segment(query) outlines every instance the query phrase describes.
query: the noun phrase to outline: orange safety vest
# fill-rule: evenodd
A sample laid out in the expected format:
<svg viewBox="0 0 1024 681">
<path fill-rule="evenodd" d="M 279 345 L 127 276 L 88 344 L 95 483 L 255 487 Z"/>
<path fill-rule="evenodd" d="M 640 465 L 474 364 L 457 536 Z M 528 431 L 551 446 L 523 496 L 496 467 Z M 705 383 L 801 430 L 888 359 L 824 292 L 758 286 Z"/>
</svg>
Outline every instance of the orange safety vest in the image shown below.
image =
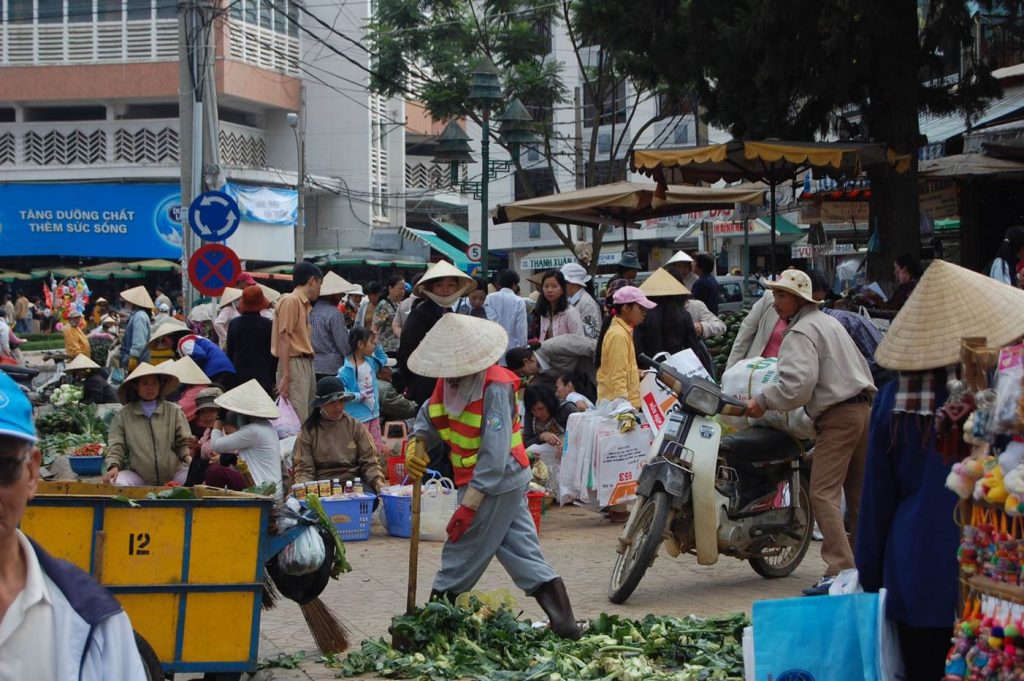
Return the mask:
<svg viewBox="0 0 1024 681">
<path fill-rule="evenodd" d="M 456 486 L 461 486 L 471 481 L 481 443 L 481 430 L 483 423 L 483 397 L 469 404 L 461 414 L 455 416 L 448 413 L 443 404 L 443 379 L 438 379 L 430 400 L 428 414 L 441 439 L 447 443 L 451 450 L 450 456 L 453 467 Z M 524 468 L 529 467 L 529 461 L 523 442 L 517 408 L 513 402 L 513 419 L 511 456 Z M 500 366 L 493 366 L 486 370 L 484 382 L 484 392 L 490 383 L 509 383 L 515 392 L 519 385 L 519 379 L 514 373 Z"/>
</svg>

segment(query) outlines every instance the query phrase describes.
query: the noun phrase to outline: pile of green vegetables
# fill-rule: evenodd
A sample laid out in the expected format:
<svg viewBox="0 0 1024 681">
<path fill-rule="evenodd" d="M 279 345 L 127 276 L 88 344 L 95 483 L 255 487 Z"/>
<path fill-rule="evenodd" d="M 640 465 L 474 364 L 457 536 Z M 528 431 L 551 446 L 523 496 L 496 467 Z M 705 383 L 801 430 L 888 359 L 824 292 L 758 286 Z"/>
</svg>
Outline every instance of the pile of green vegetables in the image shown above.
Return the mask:
<svg viewBox="0 0 1024 681">
<path fill-rule="evenodd" d="M 36 417 L 35 421 L 39 442 L 39 447 L 43 455 L 43 464 L 48 465 L 59 456 L 69 454 L 83 445 L 94 443 L 105 443 L 108 431 L 108 423 L 98 416 L 96 406 L 74 403 L 53 407 L 51 412 Z"/>
<path fill-rule="evenodd" d="M 722 335 L 705 341 L 707 347 L 715 364 L 716 376 L 721 376 L 725 369 L 727 361 L 742 323 L 749 312 L 749 308 L 744 308 L 734 313 L 722 313 L 719 318 L 727 325 L 727 331 Z"/>
<path fill-rule="evenodd" d="M 638 621 L 605 614 L 592 621 L 580 641 L 561 640 L 547 628 L 536 628 L 504 606 L 494 610 L 473 597 L 465 607 L 434 600 L 412 615 L 393 618 L 391 633 L 412 642 L 411 651 L 398 651 L 383 639 L 363 641 L 361 649 L 344 657 L 325 657 L 327 666 L 339 669 L 339 675 L 349 677 L 372 673 L 389 678 L 457 679 L 466 677 L 502 681 L 557 681 L 572 679 L 601 679 L 607 681 L 673 680 L 678 681 L 722 681 L 743 679 L 742 629 L 750 623 L 743 613 L 711 619 L 648 616 Z"/>
</svg>

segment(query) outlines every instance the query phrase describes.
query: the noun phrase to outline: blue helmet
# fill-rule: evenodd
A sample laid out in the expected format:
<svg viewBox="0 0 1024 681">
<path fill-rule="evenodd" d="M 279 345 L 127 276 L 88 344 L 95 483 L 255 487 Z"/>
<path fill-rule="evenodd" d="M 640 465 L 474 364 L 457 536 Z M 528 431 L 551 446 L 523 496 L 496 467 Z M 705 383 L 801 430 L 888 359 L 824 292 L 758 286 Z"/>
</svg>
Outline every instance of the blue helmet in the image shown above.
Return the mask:
<svg viewBox="0 0 1024 681">
<path fill-rule="evenodd" d="M 32 406 L 28 399 L 20 388 L 6 373 L 0 372 L 0 435 L 16 437 L 34 443 L 36 439 L 36 431 L 32 416 Z"/>
</svg>

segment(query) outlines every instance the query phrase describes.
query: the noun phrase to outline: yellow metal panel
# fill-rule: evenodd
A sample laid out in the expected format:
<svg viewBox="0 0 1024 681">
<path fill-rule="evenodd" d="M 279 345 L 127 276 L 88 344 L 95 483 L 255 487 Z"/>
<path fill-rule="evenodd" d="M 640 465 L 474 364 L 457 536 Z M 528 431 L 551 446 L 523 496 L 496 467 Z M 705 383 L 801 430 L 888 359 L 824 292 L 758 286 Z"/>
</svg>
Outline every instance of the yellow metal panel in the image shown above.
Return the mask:
<svg viewBox="0 0 1024 681">
<path fill-rule="evenodd" d="M 104 526 L 105 537 L 102 564 L 101 582 L 111 585 L 130 584 L 164 584 L 180 582 L 183 556 L 185 510 L 181 507 L 157 508 L 148 506 L 137 508 L 106 508 Z"/>
<path fill-rule="evenodd" d="M 253 625 L 253 611 L 255 594 L 251 592 L 222 592 L 218 593 L 190 593 L 187 598 L 182 656 L 182 662 L 223 662 L 249 660 Z"/>
<path fill-rule="evenodd" d="M 117 596 L 129 617 L 133 627 L 151 645 L 161 662 L 171 662 L 174 658 L 175 644 L 177 627 L 179 595 L 163 593 L 149 593 L 147 594 L 121 594 Z"/>
<path fill-rule="evenodd" d="M 87 572 L 91 570 L 90 561 L 93 538 L 94 509 L 90 506 L 74 507 L 59 507 L 30 505 L 26 509 L 21 521 L 21 529 L 51 554 L 57 557 L 71 562 Z"/>
<path fill-rule="evenodd" d="M 192 533 L 188 582 L 193 583 L 250 583 L 257 579 L 256 572 L 260 534 L 260 507 L 239 508 L 217 507 L 203 508 L 197 504 L 192 516 Z"/>
</svg>

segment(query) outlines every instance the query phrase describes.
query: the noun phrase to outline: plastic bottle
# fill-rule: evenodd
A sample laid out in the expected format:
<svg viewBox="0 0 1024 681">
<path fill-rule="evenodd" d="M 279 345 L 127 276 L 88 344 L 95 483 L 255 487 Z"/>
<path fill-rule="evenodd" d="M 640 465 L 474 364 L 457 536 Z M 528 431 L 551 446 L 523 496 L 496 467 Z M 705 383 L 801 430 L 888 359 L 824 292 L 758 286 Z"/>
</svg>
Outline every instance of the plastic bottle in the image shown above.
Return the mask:
<svg viewBox="0 0 1024 681">
<path fill-rule="evenodd" d="M 332 485 L 331 483 L 333 497 L 340 497 L 343 493 L 343 487 L 341 484 L 340 479 L 332 479 Z"/>
<path fill-rule="evenodd" d="M 360 478 L 354 478 L 353 487 L 353 492 L 357 495 L 361 495 L 364 493 L 363 489 L 363 485 Z"/>
<path fill-rule="evenodd" d="M 353 494 L 353 482 L 348 480 L 345 484 L 345 495 L 348 496 L 352 494 Z"/>
</svg>

